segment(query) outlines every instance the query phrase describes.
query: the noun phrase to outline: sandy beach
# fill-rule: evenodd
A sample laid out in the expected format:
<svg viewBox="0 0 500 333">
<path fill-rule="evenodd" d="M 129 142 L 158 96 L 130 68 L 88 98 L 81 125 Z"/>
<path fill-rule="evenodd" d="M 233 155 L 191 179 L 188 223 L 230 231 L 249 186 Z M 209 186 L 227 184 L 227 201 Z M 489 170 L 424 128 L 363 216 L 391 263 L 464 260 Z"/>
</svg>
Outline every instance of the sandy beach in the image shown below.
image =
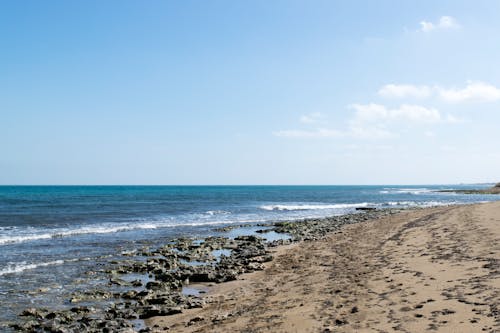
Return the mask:
<svg viewBox="0 0 500 333">
<path fill-rule="evenodd" d="M 267 263 L 264 270 L 242 275 L 238 280 L 214 285 L 204 297 L 206 304 L 203 308 L 186 310 L 178 315 L 151 318 L 146 322 L 153 331 L 190 332 L 410 332 L 500 332 L 500 202 L 482 204 L 442 207 L 407 211 L 357 224 L 348 225 L 320 240 L 302 242 L 275 248 L 273 261 Z"/>
</svg>

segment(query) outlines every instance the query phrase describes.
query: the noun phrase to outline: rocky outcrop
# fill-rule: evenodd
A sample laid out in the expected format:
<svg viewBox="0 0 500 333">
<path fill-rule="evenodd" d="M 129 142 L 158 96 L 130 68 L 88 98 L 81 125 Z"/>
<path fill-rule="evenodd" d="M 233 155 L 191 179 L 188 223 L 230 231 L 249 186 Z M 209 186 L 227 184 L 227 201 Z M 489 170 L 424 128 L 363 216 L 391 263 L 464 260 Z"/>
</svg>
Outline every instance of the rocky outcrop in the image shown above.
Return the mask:
<svg viewBox="0 0 500 333">
<path fill-rule="evenodd" d="M 438 191 L 441 192 L 449 192 L 467 194 L 500 194 L 500 183 L 496 183 L 493 187 L 486 189 L 470 189 L 464 190 L 460 189 L 444 190 Z"/>
</svg>

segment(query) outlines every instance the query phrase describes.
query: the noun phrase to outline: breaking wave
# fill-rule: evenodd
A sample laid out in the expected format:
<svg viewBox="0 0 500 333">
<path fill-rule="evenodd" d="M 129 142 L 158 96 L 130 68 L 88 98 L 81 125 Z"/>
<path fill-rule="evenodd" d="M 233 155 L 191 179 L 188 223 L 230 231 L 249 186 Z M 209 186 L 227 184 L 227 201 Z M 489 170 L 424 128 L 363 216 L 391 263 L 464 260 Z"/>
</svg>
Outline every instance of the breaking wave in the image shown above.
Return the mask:
<svg viewBox="0 0 500 333">
<path fill-rule="evenodd" d="M 383 190 L 379 191 L 379 193 L 384 194 L 411 194 L 415 195 L 426 194 L 436 192 L 436 190 L 434 190 L 426 188 L 384 188 Z"/>
<path fill-rule="evenodd" d="M 344 204 L 309 204 L 287 205 L 280 204 L 274 205 L 266 205 L 260 206 L 261 209 L 269 211 L 287 211 L 306 210 L 310 210 L 333 209 L 343 209 L 361 207 L 366 207 L 373 204 L 365 202 L 364 203 Z"/>
<path fill-rule="evenodd" d="M 0 270 L 0 276 L 4 275 L 9 274 L 19 273 L 24 271 L 34 269 L 39 267 L 43 267 L 55 265 L 60 265 L 64 263 L 66 261 L 62 260 L 56 260 L 54 261 L 47 262 L 41 263 L 31 263 L 29 264 L 24 261 L 23 262 L 15 263 L 9 263 L 6 268 L 4 268 Z"/>
</svg>

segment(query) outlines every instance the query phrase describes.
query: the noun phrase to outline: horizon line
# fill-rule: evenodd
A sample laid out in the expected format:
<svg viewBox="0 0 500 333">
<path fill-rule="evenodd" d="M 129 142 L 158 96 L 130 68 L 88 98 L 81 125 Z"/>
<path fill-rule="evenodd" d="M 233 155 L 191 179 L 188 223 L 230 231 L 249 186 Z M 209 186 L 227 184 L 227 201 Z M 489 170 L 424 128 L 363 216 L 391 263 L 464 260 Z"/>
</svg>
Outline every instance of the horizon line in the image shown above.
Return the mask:
<svg viewBox="0 0 500 333">
<path fill-rule="evenodd" d="M 235 187 L 240 186 L 309 186 L 425 186 L 448 185 L 480 185 L 495 184 L 495 181 L 489 181 L 485 182 L 478 182 L 440 183 L 391 183 L 369 184 L 360 184 L 362 183 L 354 184 L 0 184 L 0 187 L 15 186 L 21 187 L 22 186 L 34 186 L 32 187 L 41 186 L 39 187 L 48 186 L 59 186 L 63 187 L 80 186 L 100 186 L 104 187 L 121 186 L 150 186 L 165 187 L 169 186 L 200 187 L 211 187 L 209 186 L 220 187 L 224 186 L 228 187 L 233 186 Z"/>
</svg>

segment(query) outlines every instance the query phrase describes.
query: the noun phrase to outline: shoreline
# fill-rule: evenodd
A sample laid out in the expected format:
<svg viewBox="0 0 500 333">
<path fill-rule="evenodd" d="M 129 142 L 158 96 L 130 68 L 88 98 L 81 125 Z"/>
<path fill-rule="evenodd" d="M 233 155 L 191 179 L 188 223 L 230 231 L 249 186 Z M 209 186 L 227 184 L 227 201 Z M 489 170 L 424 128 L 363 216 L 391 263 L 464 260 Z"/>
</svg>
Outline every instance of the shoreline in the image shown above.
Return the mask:
<svg viewBox="0 0 500 333">
<path fill-rule="evenodd" d="M 99 332 L 105 327 L 112 332 L 162 332 L 167 330 L 179 332 L 232 331 L 261 332 L 292 332 L 363 331 L 362 325 L 370 322 L 367 318 L 353 321 L 352 316 L 369 317 L 359 303 L 343 301 L 370 289 L 368 287 L 370 271 L 381 273 L 390 262 L 374 264 L 368 259 L 381 254 L 373 242 L 386 246 L 405 233 L 404 228 L 418 220 L 435 219 L 455 211 L 472 211 L 483 205 L 495 206 L 500 213 L 500 202 L 487 204 L 459 205 L 424 208 L 391 209 L 363 211 L 353 214 L 315 219 L 253 225 L 254 234 L 228 237 L 232 230 L 245 230 L 249 225 L 222 228 L 228 234 L 224 237 L 209 237 L 202 239 L 179 238 L 166 243 L 163 247 L 155 249 L 142 248 L 124 255 L 125 259 L 106 269 L 109 278 L 108 289 L 76 295 L 70 300 L 71 306 L 68 310 L 58 310 L 30 308 L 23 312 L 24 321 L 10 326 L 18 331 L 31 331 L 43 329 L 54 331 L 78 331 Z M 101 299 L 112 303 L 110 307 L 100 310 L 87 305 L 86 301 Z M 260 236 L 290 235 L 266 243 Z M 403 309 L 408 301 L 391 301 Z M 380 329 L 400 328 L 401 322 Z M 245 322 L 247 313 L 254 313 L 250 322 Z M 493 257 L 500 261 L 498 250 Z M 498 325 L 499 319 L 488 326 Z M 325 276 L 329 266 L 332 270 Z M 401 243 L 395 250 L 401 250 Z"/>
<path fill-rule="evenodd" d="M 207 305 L 200 309 L 192 309 L 176 315 L 151 318 L 146 322 L 152 331 L 199 332 L 363 332 L 383 331 L 420 332 L 426 331 L 449 332 L 500 332 L 500 202 L 409 210 L 361 223 L 347 225 L 321 239 L 296 243 L 275 249 L 274 260 L 265 264 L 265 270 L 243 275 L 238 280 L 216 285 L 204 298 Z"/>
<path fill-rule="evenodd" d="M 242 274 L 264 269 L 264 263 L 273 260 L 269 250 L 278 246 L 305 239 L 309 240 L 318 239 L 346 224 L 362 222 L 380 215 L 391 214 L 400 209 L 383 209 L 330 217 L 253 224 L 234 225 L 223 228 L 213 228 L 214 232 L 221 233 L 225 236 L 213 236 L 202 238 L 177 238 L 167 239 L 162 247 L 154 248 L 144 247 L 122 253 L 123 260 L 111 261 L 112 265 L 85 272 L 88 277 L 94 276 L 107 279 L 107 283 L 88 290 L 72 293 L 67 302 L 67 306 L 61 309 L 34 307 L 28 308 L 21 312 L 16 320 L 7 324 L 12 330 L 24 332 L 42 330 L 55 331 L 76 331 L 101 332 L 103 327 L 112 332 L 145 332 L 149 330 L 142 321 L 154 316 L 176 314 L 191 308 L 201 308 L 206 304 L 200 297 L 207 290 L 207 286 L 235 280 Z M 200 290 L 191 287 L 192 283 L 204 283 Z"/>
</svg>

